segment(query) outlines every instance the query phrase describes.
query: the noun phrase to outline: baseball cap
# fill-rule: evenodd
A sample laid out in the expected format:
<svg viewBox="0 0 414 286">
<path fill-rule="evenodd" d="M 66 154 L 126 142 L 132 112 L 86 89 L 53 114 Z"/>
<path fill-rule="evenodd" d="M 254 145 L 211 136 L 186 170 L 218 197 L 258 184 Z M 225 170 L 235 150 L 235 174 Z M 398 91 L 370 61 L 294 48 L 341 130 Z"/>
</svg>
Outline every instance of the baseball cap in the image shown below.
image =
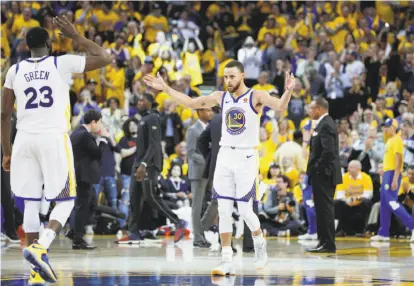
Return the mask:
<svg viewBox="0 0 414 286">
<path fill-rule="evenodd" d="M 395 119 L 388 118 L 382 125 L 382 126 L 387 127 L 391 127 L 391 126 L 395 128 L 396 129 L 398 129 L 399 125 L 398 121 Z"/>
<path fill-rule="evenodd" d="M 144 62 L 146 64 L 153 64 L 154 63 L 152 57 L 150 56 L 146 56 Z"/>
<path fill-rule="evenodd" d="M 87 81 L 87 84 L 97 84 L 97 81 L 95 79 L 91 78 Z"/>
</svg>

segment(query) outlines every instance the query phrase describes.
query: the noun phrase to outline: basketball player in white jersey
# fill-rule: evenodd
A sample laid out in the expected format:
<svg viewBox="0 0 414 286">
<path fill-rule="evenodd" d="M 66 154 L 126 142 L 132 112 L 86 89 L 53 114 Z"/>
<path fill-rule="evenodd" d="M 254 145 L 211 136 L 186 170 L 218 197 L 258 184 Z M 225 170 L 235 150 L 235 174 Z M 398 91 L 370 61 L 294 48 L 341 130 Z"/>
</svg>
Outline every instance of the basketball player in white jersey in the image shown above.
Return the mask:
<svg viewBox="0 0 414 286">
<path fill-rule="evenodd" d="M 23 249 L 24 256 L 32 265 L 31 276 L 28 284 L 40 283 L 45 281 L 56 282 L 57 278 L 48 261 L 47 250 L 55 237 L 67 220 L 74 205 L 74 200 L 76 196 L 76 186 L 72 150 L 68 134 L 70 127 L 70 116 L 69 83 L 72 73 L 81 73 L 105 67 L 112 62 L 111 56 L 101 47 L 80 35 L 64 15 L 62 18 L 55 18 L 54 21 L 65 36 L 70 38 L 89 53 L 89 56 L 66 55 L 55 57 L 49 55 L 51 51 L 51 41 L 48 33 L 45 29 L 38 27 L 30 29 L 26 35 L 26 42 L 31 52 L 31 57 L 10 67 L 7 73 L 3 91 L 1 111 L 1 140 L 4 156 L 2 166 L 7 171 L 11 170 L 11 187 L 14 195 L 24 199 L 25 205 L 23 227 L 26 233 L 29 246 Z M 55 201 L 56 205 L 51 213 L 49 223 L 39 239 L 40 224 L 39 215 L 42 196 L 49 201 Z M 10 139 L 10 120 L 15 102 L 17 111 L 17 134 L 12 151 Z"/>
<path fill-rule="evenodd" d="M 266 242 L 263 237 L 259 220 L 252 207 L 252 200 L 256 199 L 256 190 L 258 185 L 259 159 L 257 148 L 259 144 L 259 138 L 260 116 L 263 106 L 268 106 L 277 110 L 284 110 L 289 102 L 295 82 L 293 75 L 286 73 L 286 90 L 280 99 L 271 96 L 265 91 L 258 91 L 248 88 L 244 83 L 244 68 L 241 62 L 232 61 L 224 68 L 224 80 L 227 87 L 227 92 L 216 91 L 207 96 L 202 96 L 194 99 L 169 87 L 159 75 L 155 77 L 148 75 L 144 79 L 147 84 L 156 89 L 166 92 L 180 104 L 190 108 L 201 108 L 210 107 L 220 104 L 222 108 L 223 119 L 222 134 L 213 184 L 213 194 L 218 199 L 219 227 L 222 245 L 222 263 L 212 271 L 211 275 L 234 275 L 235 271 L 232 262 L 232 250 L 231 246 L 232 230 L 232 213 L 234 200 L 238 202 L 238 211 L 252 232 L 255 251 L 255 265 L 257 269 L 264 268 L 267 262 Z"/>
</svg>

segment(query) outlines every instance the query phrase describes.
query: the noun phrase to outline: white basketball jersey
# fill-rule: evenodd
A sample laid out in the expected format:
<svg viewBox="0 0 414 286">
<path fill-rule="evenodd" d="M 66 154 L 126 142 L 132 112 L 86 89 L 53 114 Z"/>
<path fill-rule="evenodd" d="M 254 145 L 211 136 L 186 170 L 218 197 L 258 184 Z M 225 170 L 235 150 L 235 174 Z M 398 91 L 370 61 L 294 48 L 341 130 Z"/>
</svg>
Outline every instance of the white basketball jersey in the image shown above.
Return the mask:
<svg viewBox="0 0 414 286">
<path fill-rule="evenodd" d="M 259 138 L 260 116 L 254 108 L 252 102 L 253 90 L 249 89 L 246 93 L 236 99 L 228 92 L 224 92 L 222 100 L 222 134 L 220 144 L 222 146 L 245 148 L 251 148 L 258 147 L 260 143 Z"/>
<path fill-rule="evenodd" d="M 6 76 L 5 87 L 13 90 L 16 98 L 17 120 L 17 129 L 32 133 L 67 132 L 70 130 L 70 116 L 71 114 L 69 92 L 69 82 L 73 73 L 80 73 L 84 71 L 85 65 L 85 57 L 72 55 L 64 55 L 59 57 L 47 56 L 40 58 L 30 58 L 12 66 L 9 70 Z"/>
</svg>

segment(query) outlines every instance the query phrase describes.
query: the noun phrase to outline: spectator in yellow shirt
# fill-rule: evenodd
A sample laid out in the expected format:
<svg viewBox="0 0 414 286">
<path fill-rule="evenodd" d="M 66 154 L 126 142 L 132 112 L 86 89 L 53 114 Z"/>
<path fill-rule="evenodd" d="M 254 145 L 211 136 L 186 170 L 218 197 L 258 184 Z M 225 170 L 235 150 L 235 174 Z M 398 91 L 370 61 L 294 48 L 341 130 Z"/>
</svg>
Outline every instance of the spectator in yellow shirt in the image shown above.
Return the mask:
<svg viewBox="0 0 414 286">
<path fill-rule="evenodd" d="M 354 160 L 348 164 L 348 172 L 343 175 L 343 183 L 337 186 L 336 191 L 335 209 L 336 219 L 338 219 L 337 236 L 343 236 L 347 234 L 363 233 L 365 226 L 365 222 L 371 206 L 371 201 L 373 194 L 373 185 L 371 177 L 367 174 L 361 171 L 362 167 L 360 161 Z M 359 220 L 360 224 L 355 224 L 355 220 Z"/>
<path fill-rule="evenodd" d="M 107 94 L 107 98 L 109 98 L 113 97 L 118 99 L 120 104 L 120 108 L 123 108 L 124 104 L 125 97 L 124 95 L 126 78 L 125 77 L 124 62 L 121 60 L 115 60 L 112 71 L 108 74 L 108 78 L 107 80 L 111 83 L 112 87 L 112 88 L 108 89 Z"/>
<path fill-rule="evenodd" d="M 184 68 L 183 73 L 186 74 L 191 75 L 191 86 L 197 86 L 202 84 L 203 80 L 200 63 L 202 53 L 204 49 L 203 45 L 198 37 L 194 38 L 195 42 L 189 40 L 187 37 L 185 40 L 182 55 L 183 64 Z M 195 43 L 199 46 L 197 50 Z"/>
<path fill-rule="evenodd" d="M 22 38 L 23 37 L 23 33 L 27 32 L 30 28 L 37 27 L 41 26 L 40 25 L 38 21 L 34 19 L 32 19 L 32 12 L 30 8 L 27 7 L 23 9 L 23 17 L 17 17 L 15 18 L 12 26 L 11 31 L 14 36 L 18 38 Z"/>
<path fill-rule="evenodd" d="M 258 84 L 254 85 L 252 88 L 255 90 L 262 90 L 270 92 L 276 92 L 277 94 L 277 90 L 275 86 L 269 83 L 269 73 L 265 71 L 262 71 L 259 75 L 258 80 Z"/>
<path fill-rule="evenodd" d="M 119 16 L 116 12 L 112 10 L 111 3 L 112 2 L 103 2 L 101 5 L 101 10 L 96 11 L 95 15 L 97 19 L 99 24 L 98 27 L 99 31 L 102 32 L 113 31 L 113 29 L 115 25 L 118 21 L 119 20 Z"/>
<path fill-rule="evenodd" d="M 168 32 L 169 27 L 167 18 L 165 16 L 161 15 L 161 8 L 159 4 L 155 2 L 152 6 L 153 12 L 145 17 L 143 22 L 145 33 L 145 39 L 148 43 L 152 43 L 155 42 L 156 35 L 158 31 Z"/>
</svg>

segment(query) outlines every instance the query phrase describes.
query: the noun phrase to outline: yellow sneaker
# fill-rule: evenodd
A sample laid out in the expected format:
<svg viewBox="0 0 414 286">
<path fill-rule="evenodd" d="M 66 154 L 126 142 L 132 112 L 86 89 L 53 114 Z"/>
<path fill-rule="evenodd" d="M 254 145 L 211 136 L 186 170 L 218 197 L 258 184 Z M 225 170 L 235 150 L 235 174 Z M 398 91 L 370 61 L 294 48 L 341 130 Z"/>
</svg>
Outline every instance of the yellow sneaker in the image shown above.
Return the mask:
<svg viewBox="0 0 414 286">
<path fill-rule="evenodd" d="M 34 243 L 27 247 L 23 249 L 23 254 L 26 260 L 40 270 L 38 272 L 41 277 L 47 282 L 53 283 L 57 281 L 57 277 L 48 261 L 47 249 L 46 249 L 35 240 Z"/>
<path fill-rule="evenodd" d="M 30 275 L 28 283 L 28 285 L 35 286 L 45 285 L 46 282 L 45 281 L 40 275 L 37 268 L 36 268 L 32 266 L 31 268 Z"/>
</svg>

